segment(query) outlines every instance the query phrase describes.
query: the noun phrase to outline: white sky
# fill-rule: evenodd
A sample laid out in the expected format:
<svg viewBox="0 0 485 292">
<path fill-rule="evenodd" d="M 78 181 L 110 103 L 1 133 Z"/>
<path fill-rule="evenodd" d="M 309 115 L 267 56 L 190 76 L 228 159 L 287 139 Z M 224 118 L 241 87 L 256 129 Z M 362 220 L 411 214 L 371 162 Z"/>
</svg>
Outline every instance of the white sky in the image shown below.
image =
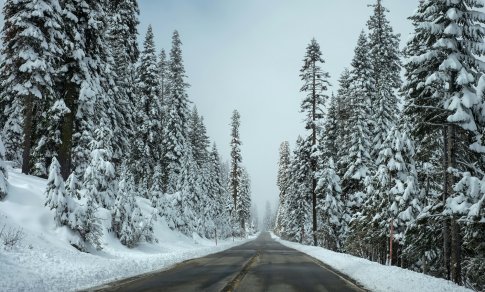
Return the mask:
<svg viewBox="0 0 485 292">
<path fill-rule="evenodd" d="M 217 143 L 220 152 L 226 160 L 229 156 L 230 128 L 230 117 L 234 108 L 241 112 L 241 131 L 243 163 L 248 168 L 252 181 L 253 200 L 262 214 L 265 202 L 269 200 L 275 205 L 278 195 L 276 180 L 279 143 L 287 139 L 292 146 L 298 135 L 304 133 L 303 115 L 298 111 L 302 95 L 299 91 L 301 84 L 299 74 L 306 46 L 314 36 L 319 43 L 325 60 L 324 69 L 331 74 L 332 91 L 337 91 L 337 79 L 345 67 L 349 66 L 358 36 L 372 12 L 372 8 L 366 6 L 374 0 L 223 0 L 140 0 L 140 37 L 144 37 L 148 24 L 152 24 L 158 49 L 170 50 L 171 35 L 174 29 L 178 30 L 182 38 L 184 60 L 190 85 L 189 94 L 203 116 L 210 136 Z M 418 0 L 383 0 L 384 5 L 391 11 L 388 15 L 395 32 L 401 33 L 403 44 L 413 27 L 407 19 L 417 7 Z"/>
</svg>

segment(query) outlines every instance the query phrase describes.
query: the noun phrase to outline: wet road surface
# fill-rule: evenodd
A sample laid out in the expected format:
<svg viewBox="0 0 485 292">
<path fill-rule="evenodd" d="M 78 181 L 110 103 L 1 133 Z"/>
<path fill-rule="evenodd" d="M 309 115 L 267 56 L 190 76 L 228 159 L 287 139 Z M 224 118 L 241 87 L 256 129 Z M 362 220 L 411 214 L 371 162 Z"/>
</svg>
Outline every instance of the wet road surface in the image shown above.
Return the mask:
<svg viewBox="0 0 485 292">
<path fill-rule="evenodd" d="M 290 248 L 286 247 L 272 239 L 268 233 L 262 233 L 257 239 L 231 249 L 204 257 L 187 261 L 177 265 L 172 269 L 140 276 L 105 285 L 101 288 L 93 291 L 178 291 L 182 292 L 197 291 L 275 291 L 279 292 L 294 291 L 302 291 L 306 292 L 315 291 L 365 291 L 352 283 L 349 278 L 340 275 L 315 259 L 305 254 Z"/>
</svg>

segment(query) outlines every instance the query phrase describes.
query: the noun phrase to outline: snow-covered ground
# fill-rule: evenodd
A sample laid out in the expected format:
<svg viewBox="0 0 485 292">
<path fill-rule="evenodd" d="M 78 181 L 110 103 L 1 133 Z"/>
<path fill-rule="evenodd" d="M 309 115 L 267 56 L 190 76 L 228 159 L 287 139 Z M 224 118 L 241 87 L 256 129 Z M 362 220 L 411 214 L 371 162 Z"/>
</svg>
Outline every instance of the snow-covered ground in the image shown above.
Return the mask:
<svg viewBox="0 0 485 292">
<path fill-rule="evenodd" d="M 0 201 L 0 231 L 5 225 L 5 230 L 22 230 L 22 240 L 11 249 L 6 249 L 0 242 L 0 291 L 69 291 L 87 288 L 120 279 L 161 269 L 165 269 L 185 260 L 203 256 L 223 250 L 247 241 L 239 239 L 219 241 L 216 247 L 215 241 L 205 239 L 195 235 L 191 238 L 170 230 L 161 218 L 154 222 L 154 233 L 159 242 L 154 244 L 143 243 L 133 249 L 126 248 L 116 239 L 112 233 L 104 232 L 103 240 L 103 249 L 99 251 L 93 250 L 89 253 L 82 253 L 70 245 L 69 240 L 75 236 L 69 229 L 55 227 L 53 212 L 43 205 L 45 200 L 43 193 L 46 186 L 46 180 L 10 171 L 9 176 L 9 195 L 4 201 Z M 152 211 L 148 200 L 136 198 L 143 212 L 149 216 Z M 110 225 L 109 214 L 106 210 L 101 210 L 100 215 L 104 220 L 104 230 Z"/>
<path fill-rule="evenodd" d="M 387 266 L 361 258 L 346 254 L 334 252 L 320 247 L 310 246 L 283 240 L 272 233 L 272 238 L 284 245 L 302 252 L 323 262 L 338 271 L 350 277 L 367 289 L 377 292 L 421 292 L 419 291 L 427 292 L 431 291 L 450 292 L 473 291 L 459 286 L 450 281 L 430 276 L 393 266 Z"/>
</svg>

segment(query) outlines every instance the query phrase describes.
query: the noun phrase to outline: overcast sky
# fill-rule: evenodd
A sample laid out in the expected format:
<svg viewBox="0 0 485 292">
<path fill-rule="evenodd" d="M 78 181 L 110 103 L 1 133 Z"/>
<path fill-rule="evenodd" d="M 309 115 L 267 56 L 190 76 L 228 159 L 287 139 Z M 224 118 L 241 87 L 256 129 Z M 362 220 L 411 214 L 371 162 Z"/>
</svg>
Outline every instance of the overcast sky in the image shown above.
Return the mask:
<svg viewBox="0 0 485 292">
<path fill-rule="evenodd" d="M 349 66 L 358 36 L 372 13 L 372 8 L 367 6 L 376 0 L 139 0 L 140 12 L 140 43 L 142 43 L 148 24 L 153 25 L 157 48 L 170 50 L 172 32 L 177 28 L 183 43 L 183 56 L 188 77 L 190 98 L 203 116 L 210 136 L 217 144 L 223 159 L 229 159 L 230 119 L 233 110 L 237 109 L 241 115 L 241 131 L 243 163 L 249 171 L 252 181 L 253 201 L 258 205 L 261 215 L 266 201 L 276 205 L 278 194 L 276 183 L 278 149 L 281 142 L 287 140 L 292 147 L 298 135 L 304 134 L 303 115 L 298 109 L 303 95 L 298 91 L 302 85 L 299 74 L 306 47 L 313 37 L 319 42 L 325 63 L 323 68 L 330 73 L 333 86 L 329 91 L 337 91 L 338 78 L 344 68 Z M 401 34 L 401 45 L 407 40 L 412 28 L 408 18 L 416 8 L 419 0 L 383 0 L 384 5 L 390 10 L 388 17 L 395 31 Z M 3 14 L 0 21 L 3 24 Z"/>
<path fill-rule="evenodd" d="M 183 43 L 183 56 L 190 86 L 189 94 L 203 116 L 210 136 L 217 144 L 224 159 L 229 159 L 230 117 L 233 110 L 237 109 L 241 115 L 241 130 L 243 164 L 248 168 L 252 181 L 252 196 L 261 213 L 267 200 L 275 206 L 278 195 L 276 184 L 278 149 L 281 142 L 287 140 L 293 146 L 298 135 L 304 133 L 303 116 L 299 111 L 300 101 L 303 95 L 299 91 L 301 84 L 299 73 L 307 44 L 314 37 L 320 44 L 325 62 L 323 68 L 331 74 L 332 91 L 337 91 L 338 78 L 344 68 L 349 66 L 358 36 L 372 12 L 372 8 L 366 6 L 374 0 L 210 0 L 140 0 L 140 37 L 144 37 L 148 25 L 152 23 L 158 49 L 170 50 L 172 31 L 178 29 Z M 413 27 L 407 19 L 417 7 L 418 0 L 383 0 L 384 5 L 390 10 L 388 17 L 395 31 L 402 35 L 402 44 L 406 40 Z"/>
</svg>

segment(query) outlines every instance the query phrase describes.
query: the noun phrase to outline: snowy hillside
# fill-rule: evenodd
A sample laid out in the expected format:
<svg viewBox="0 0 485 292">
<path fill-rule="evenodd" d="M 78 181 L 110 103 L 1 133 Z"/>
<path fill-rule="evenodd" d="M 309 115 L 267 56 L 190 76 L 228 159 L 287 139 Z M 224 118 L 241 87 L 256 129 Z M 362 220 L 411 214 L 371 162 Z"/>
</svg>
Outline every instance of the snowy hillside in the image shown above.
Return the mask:
<svg viewBox="0 0 485 292">
<path fill-rule="evenodd" d="M 377 292 L 407 292 L 411 291 L 416 292 L 438 291 L 443 292 L 464 292 L 473 290 L 457 285 L 450 281 L 445 280 L 393 266 L 387 266 L 361 258 L 346 254 L 331 251 L 324 248 L 300 244 L 283 240 L 271 233 L 273 239 L 274 239 L 286 246 L 298 250 L 327 264 L 336 270 L 350 277 L 369 290 Z"/>
<path fill-rule="evenodd" d="M 12 246 L 5 246 L 2 238 L 0 245 L 0 291 L 67 291 L 90 287 L 118 279 L 169 267 L 179 262 L 223 250 L 235 245 L 242 244 L 243 240 L 228 240 L 216 243 L 212 240 L 203 239 L 196 235 L 190 238 L 168 228 L 166 223 L 159 217 L 154 223 L 154 233 L 159 242 L 153 244 L 143 243 L 132 249 L 123 246 L 113 233 L 108 232 L 111 222 L 110 212 L 101 208 L 96 215 L 102 218 L 103 226 L 102 251 L 90 250 L 90 254 L 81 252 L 70 245 L 70 241 L 75 241 L 76 235 L 66 227 L 56 227 L 53 212 L 44 206 L 45 198 L 43 192 L 46 186 L 46 180 L 21 174 L 17 171 L 9 171 L 9 194 L 5 200 L 0 202 L 0 230 L 3 229 L 3 238 L 8 233 L 12 235 L 20 230 L 20 240 Z M 136 198 L 145 216 L 149 216 L 153 211 L 148 200 Z"/>
</svg>

